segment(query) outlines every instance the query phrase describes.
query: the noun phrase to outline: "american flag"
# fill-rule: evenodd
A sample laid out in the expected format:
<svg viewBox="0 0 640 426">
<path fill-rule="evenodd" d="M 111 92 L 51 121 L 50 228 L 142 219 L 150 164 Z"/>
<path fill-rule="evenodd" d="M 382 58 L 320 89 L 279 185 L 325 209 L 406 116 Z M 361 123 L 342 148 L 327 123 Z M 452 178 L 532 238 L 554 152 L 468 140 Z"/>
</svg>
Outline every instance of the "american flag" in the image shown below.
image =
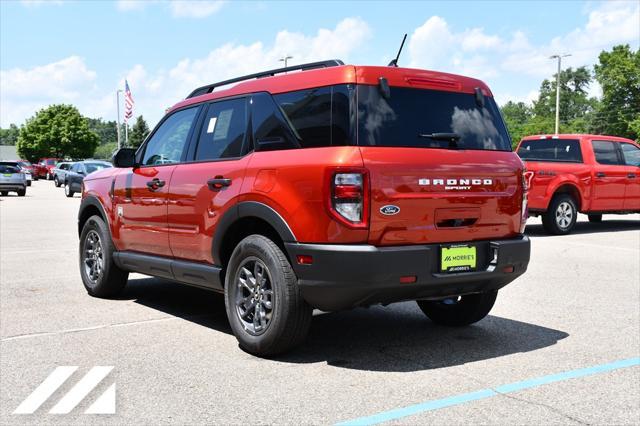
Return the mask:
<svg viewBox="0 0 640 426">
<path fill-rule="evenodd" d="M 125 79 L 125 94 L 124 98 L 125 106 L 125 114 L 124 112 L 125 124 L 133 115 L 133 111 L 134 101 L 127 81 Z"/>
</svg>

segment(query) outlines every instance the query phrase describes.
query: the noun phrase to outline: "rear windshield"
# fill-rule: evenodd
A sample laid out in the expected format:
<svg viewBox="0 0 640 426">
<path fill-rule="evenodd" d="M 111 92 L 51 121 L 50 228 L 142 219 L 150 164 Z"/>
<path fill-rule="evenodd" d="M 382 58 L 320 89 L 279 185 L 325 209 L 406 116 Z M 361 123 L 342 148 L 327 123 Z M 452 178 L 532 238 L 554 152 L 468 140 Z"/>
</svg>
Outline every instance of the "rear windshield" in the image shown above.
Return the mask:
<svg viewBox="0 0 640 426">
<path fill-rule="evenodd" d="M 575 139 L 543 139 L 539 140 L 526 140 L 522 142 L 517 152 L 521 159 L 530 161 L 553 162 L 574 162 L 579 163 L 583 162 L 579 141 Z"/>
<path fill-rule="evenodd" d="M 18 167 L 10 165 L 6 165 L 0 164 L 0 173 L 5 174 L 7 174 L 20 173 L 20 169 Z"/>
<path fill-rule="evenodd" d="M 56 164 L 56 160 L 51 159 L 47 159 L 49 160 L 46 160 L 46 165 L 54 165 Z"/>
<path fill-rule="evenodd" d="M 358 140 L 360 145 L 395 147 L 413 147 L 511 151 L 511 142 L 493 97 L 484 97 L 484 105 L 479 105 L 474 94 L 407 88 L 391 87 L 389 99 L 384 97 L 378 86 L 359 85 L 358 90 Z M 444 134 L 452 135 L 455 142 L 448 138 Z"/>
<path fill-rule="evenodd" d="M 23 167 L 30 167 L 31 165 L 31 163 L 27 161 L 22 161 L 17 163 L 19 164 L 19 165 Z"/>
<path fill-rule="evenodd" d="M 96 163 L 85 163 L 85 166 L 87 174 L 89 174 L 102 169 L 111 167 L 112 166 L 108 164 Z"/>
</svg>

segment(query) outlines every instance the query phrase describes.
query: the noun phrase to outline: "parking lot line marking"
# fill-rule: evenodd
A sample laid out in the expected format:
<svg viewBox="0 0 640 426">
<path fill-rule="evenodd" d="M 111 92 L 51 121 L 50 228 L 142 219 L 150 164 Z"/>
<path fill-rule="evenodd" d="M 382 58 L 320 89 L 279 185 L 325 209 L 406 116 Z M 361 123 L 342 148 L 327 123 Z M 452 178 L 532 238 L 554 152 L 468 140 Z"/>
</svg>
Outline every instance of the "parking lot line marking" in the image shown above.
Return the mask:
<svg viewBox="0 0 640 426">
<path fill-rule="evenodd" d="M 16 408 L 13 414 L 32 414 L 77 370 L 78 366 L 59 366 Z"/>
<path fill-rule="evenodd" d="M 207 316 L 207 313 L 202 315 L 196 315 L 185 317 L 166 317 L 154 319 L 112 324 L 105 324 L 96 326 L 61 330 L 49 332 L 43 332 L 24 334 L 12 336 L 0 339 L 1 342 L 23 339 L 55 335 L 71 333 L 101 329 L 106 328 L 123 327 L 127 326 L 151 323 L 174 320 L 185 319 L 190 319 Z"/>
<path fill-rule="evenodd" d="M 640 365 L 640 357 L 637 357 L 589 367 L 540 377 L 484 389 L 477 391 L 425 402 L 384 412 L 339 423 L 335 426 L 373 425 L 402 418 L 420 413 L 458 405 L 465 403 L 532 388 L 556 382 L 599 374 L 616 370 Z"/>
</svg>

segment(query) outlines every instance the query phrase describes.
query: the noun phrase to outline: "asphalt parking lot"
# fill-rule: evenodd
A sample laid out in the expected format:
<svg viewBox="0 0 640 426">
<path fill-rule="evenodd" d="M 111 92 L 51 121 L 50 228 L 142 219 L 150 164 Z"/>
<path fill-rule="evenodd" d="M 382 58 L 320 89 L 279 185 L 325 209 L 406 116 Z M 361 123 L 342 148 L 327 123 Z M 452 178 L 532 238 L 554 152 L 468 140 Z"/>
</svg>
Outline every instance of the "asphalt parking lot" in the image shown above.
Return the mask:
<svg viewBox="0 0 640 426">
<path fill-rule="evenodd" d="M 603 224 L 589 224 L 583 215 L 574 234 L 560 237 L 545 236 L 538 220 L 531 220 L 527 230 L 532 240 L 532 258 L 528 273 L 501 291 L 490 317 L 464 330 L 434 326 L 412 302 L 315 316 L 307 344 L 294 352 L 274 360 L 259 359 L 240 351 L 226 319 L 221 295 L 134 274 L 120 300 L 104 300 L 88 297 L 78 274 L 76 216 L 80 198 L 69 199 L 52 182 L 37 181 L 24 197 L 0 197 L 0 423 L 5 424 L 269 424 L 334 424 L 339 422 L 422 424 L 640 424 L 640 216 L 605 216 Z M 48 413 L 93 366 L 113 366 L 113 370 L 68 414 Z M 78 370 L 31 414 L 12 413 L 58 366 L 78 366 Z M 116 414 L 85 414 L 85 410 L 115 382 Z M 510 389 L 504 385 L 538 379 Z"/>
</svg>

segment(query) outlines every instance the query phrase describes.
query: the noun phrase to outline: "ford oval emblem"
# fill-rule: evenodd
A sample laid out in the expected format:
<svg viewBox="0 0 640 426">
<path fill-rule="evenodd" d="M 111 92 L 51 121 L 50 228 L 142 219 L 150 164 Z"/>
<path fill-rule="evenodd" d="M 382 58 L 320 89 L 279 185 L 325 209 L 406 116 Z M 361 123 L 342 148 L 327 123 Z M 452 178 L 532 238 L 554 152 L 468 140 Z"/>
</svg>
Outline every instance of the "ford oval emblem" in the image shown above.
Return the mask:
<svg viewBox="0 0 640 426">
<path fill-rule="evenodd" d="M 384 215 L 395 215 L 399 213 L 401 209 L 397 206 L 393 205 L 386 205 L 380 208 L 380 213 Z"/>
</svg>

